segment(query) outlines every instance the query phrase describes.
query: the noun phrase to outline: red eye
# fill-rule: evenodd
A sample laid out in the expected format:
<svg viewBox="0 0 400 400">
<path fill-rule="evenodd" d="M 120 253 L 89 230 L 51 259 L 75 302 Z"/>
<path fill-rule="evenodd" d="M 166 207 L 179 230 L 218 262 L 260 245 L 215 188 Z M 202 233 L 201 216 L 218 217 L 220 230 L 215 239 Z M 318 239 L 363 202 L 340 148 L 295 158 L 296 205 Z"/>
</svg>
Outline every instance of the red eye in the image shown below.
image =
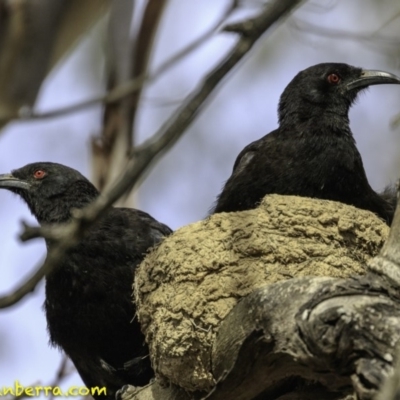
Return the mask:
<svg viewBox="0 0 400 400">
<path fill-rule="evenodd" d="M 338 84 L 341 80 L 340 76 L 334 73 L 330 74 L 327 78 L 328 82 L 331 84 Z"/>
<path fill-rule="evenodd" d="M 39 170 L 41 169 L 34 171 L 33 177 L 36 179 L 41 179 L 45 177 L 46 176 L 46 172 L 43 170 Z"/>
</svg>

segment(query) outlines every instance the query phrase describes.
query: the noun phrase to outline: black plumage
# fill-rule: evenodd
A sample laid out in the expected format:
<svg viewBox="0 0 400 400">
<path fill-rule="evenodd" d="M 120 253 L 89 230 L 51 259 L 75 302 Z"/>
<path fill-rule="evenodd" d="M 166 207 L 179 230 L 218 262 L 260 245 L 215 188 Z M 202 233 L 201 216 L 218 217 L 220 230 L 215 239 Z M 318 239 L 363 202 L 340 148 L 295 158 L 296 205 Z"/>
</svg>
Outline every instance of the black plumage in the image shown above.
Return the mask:
<svg viewBox="0 0 400 400">
<path fill-rule="evenodd" d="M 172 232 L 167 226 L 158 222 L 145 212 L 127 208 L 110 208 L 101 219 L 90 228 L 86 235 L 76 246 L 69 250 L 61 263 L 46 276 L 46 299 L 44 304 L 51 343 L 63 349 L 73 362 L 87 387 L 107 387 L 107 398 L 114 398 L 115 392 L 125 384 L 140 386 L 147 384 L 154 375 L 152 370 L 147 348 L 136 317 L 132 296 L 132 286 L 135 268 L 142 260 L 148 249 Z M 92 202 L 99 194 L 96 188 L 77 171 L 59 164 L 42 162 L 32 164 L 0 176 L 0 188 L 9 189 L 23 198 L 40 224 L 56 224 L 69 222 L 72 210 L 82 208 Z M 48 249 L 53 244 L 46 242 Z"/>
<path fill-rule="evenodd" d="M 389 224 L 392 220 L 396 202 L 393 191 L 388 190 L 382 195 L 375 192 L 368 182 L 361 157 L 350 129 L 348 112 L 360 91 L 371 85 L 390 83 L 400 84 L 400 79 L 394 75 L 383 71 L 369 71 L 339 63 L 326 63 L 313 66 L 298 73 L 285 89 L 280 99 L 278 111 L 279 128 L 245 147 L 238 156 L 234 165 L 232 174 L 218 197 L 213 212 L 231 212 L 255 208 L 266 194 L 292 195 L 333 200 L 348 204 L 374 212 Z"/>
</svg>

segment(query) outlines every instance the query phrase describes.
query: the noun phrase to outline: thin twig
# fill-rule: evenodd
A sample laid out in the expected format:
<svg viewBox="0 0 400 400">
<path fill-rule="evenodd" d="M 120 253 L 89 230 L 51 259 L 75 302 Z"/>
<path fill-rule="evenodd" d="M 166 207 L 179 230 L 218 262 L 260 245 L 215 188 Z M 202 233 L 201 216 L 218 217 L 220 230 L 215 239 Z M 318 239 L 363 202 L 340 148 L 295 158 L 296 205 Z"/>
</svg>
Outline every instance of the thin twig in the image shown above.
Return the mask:
<svg viewBox="0 0 400 400">
<path fill-rule="evenodd" d="M 56 372 L 56 374 L 53 380 L 50 384 L 46 385 L 45 386 L 53 388 L 59 386 L 63 380 L 72 374 L 76 370 L 67 368 L 69 359 L 67 355 L 63 354 L 60 364 Z M 28 394 L 24 390 L 23 394 L 14 396 L 5 397 L 11 400 L 21 400 L 25 398 L 30 398 L 33 396 Z M 40 381 L 32 384 L 27 387 L 33 388 L 43 386 Z M 50 400 L 54 399 L 54 395 L 52 392 L 49 397 Z"/>
<path fill-rule="evenodd" d="M 399 127 L 400 123 L 400 113 L 399 113 L 392 117 L 392 118 L 390 122 L 390 127 L 393 129 L 395 129 Z"/>
<path fill-rule="evenodd" d="M 344 30 L 332 28 L 316 25 L 300 19 L 296 18 L 289 23 L 289 27 L 295 30 L 317 35 L 327 37 L 331 39 L 341 40 L 345 39 L 349 40 L 367 42 L 371 44 L 374 42 L 379 46 L 385 44 L 391 46 L 397 46 L 400 44 L 400 40 L 395 37 L 385 36 L 378 33 L 378 31 L 370 33 L 362 32 L 352 32 Z"/>
<path fill-rule="evenodd" d="M 43 277 L 51 271 L 63 258 L 67 250 L 77 243 L 84 233 L 83 223 L 79 219 L 75 218 L 72 222 L 62 227 L 53 227 L 54 231 L 50 234 L 49 227 L 37 228 L 41 230 L 40 235 L 48 233 L 47 237 L 54 235 L 58 237 L 54 232 L 59 232 L 63 228 L 62 240 L 59 240 L 57 245 L 52 247 L 52 248 L 48 253 L 44 263 L 40 263 L 39 267 L 35 269 L 34 273 L 14 290 L 10 294 L 0 297 L 0 309 L 12 306 L 22 299 L 26 295 L 34 290 Z M 31 237 L 40 237 L 38 232 Z"/>
<path fill-rule="evenodd" d="M 0 298 L 0 308 L 8 307 L 14 304 L 25 295 L 34 289 L 39 280 L 50 271 L 61 261 L 66 251 L 80 240 L 90 225 L 100 218 L 111 205 L 122 195 L 134 186 L 145 171 L 181 137 L 186 129 L 199 113 L 210 95 L 223 79 L 251 49 L 264 32 L 281 18 L 288 14 L 292 9 L 305 0 L 274 0 L 269 3 L 258 16 L 245 22 L 246 34 L 242 35 L 225 59 L 208 74 L 198 88 L 193 91 L 179 109 L 170 117 L 158 131 L 132 154 L 125 172 L 108 191 L 107 190 L 90 205 L 81 210 L 76 210 L 72 221 L 62 228 L 65 232 L 63 239 L 58 241 L 56 245 L 50 247 L 45 263 L 37 270 L 32 278 L 20 285 L 16 291 L 7 296 Z"/>
<path fill-rule="evenodd" d="M 59 386 L 62 381 L 69 376 L 70 376 L 74 369 L 69 369 L 67 368 L 69 359 L 67 355 L 63 353 L 61 362 L 56 373 L 56 375 L 53 381 L 49 386 L 53 388 Z M 55 399 L 54 398 L 54 394 L 52 392 L 49 398 L 51 400 Z"/>
</svg>

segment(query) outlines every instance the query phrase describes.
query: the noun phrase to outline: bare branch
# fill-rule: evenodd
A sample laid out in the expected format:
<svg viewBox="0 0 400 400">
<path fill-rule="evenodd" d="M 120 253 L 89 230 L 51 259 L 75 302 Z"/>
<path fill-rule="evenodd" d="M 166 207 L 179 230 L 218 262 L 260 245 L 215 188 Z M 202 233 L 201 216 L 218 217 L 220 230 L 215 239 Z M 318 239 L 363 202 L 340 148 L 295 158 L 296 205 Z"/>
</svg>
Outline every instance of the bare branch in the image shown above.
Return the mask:
<svg viewBox="0 0 400 400">
<path fill-rule="evenodd" d="M 101 132 L 93 137 L 91 142 L 92 156 L 92 178 L 97 188 L 101 191 L 120 174 L 126 162 L 128 155 L 128 150 L 131 146 L 131 125 L 129 119 L 129 96 L 116 103 L 107 103 L 103 109 L 102 124 Z M 106 88 L 108 92 L 131 79 L 131 60 L 133 52 L 134 42 L 131 37 L 131 25 L 136 3 L 129 0 L 115 0 L 112 5 L 108 24 L 107 56 L 107 84 Z M 117 205 L 128 206 L 121 198 Z"/>
<path fill-rule="evenodd" d="M 132 182 L 137 182 L 140 177 L 154 159 L 165 152 L 175 143 L 201 110 L 205 102 L 211 93 L 225 76 L 229 73 L 250 50 L 263 33 L 280 18 L 284 16 L 291 10 L 302 2 L 302 0 L 285 0 L 278 2 L 276 1 L 268 3 L 264 10 L 256 17 L 246 21 L 241 25 L 246 26 L 246 32 L 242 35 L 237 43 L 221 63 L 210 72 L 203 80 L 198 89 L 191 94 L 182 105 L 163 125 L 158 132 L 136 149 L 128 166 L 125 177 Z M 116 183 L 116 187 L 121 184 L 124 177 Z"/>
<path fill-rule="evenodd" d="M 116 104 L 107 104 L 104 110 L 104 128 L 100 136 L 93 139 L 92 146 L 95 166 L 94 173 L 97 185 L 101 191 L 117 178 L 126 165 L 129 158 L 130 150 L 135 141 L 135 122 L 142 90 L 144 86 L 143 84 L 136 92 Z M 155 0 L 157 1 L 148 1 L 134 48 L 132 59 L 132 66 L 129 77 L 133 79 L 148 75 L 149 62 L 155 35 L 166 1 Z M 218 24 L 215 28 L 225 20 L 235 8 L 237 1 L 232 1 L 219 19 Z M 132 197 L 128 194 L 118 200 L 117 206 L 132 206 Z M 111 82 L 117 84 L 121 82 L 115 74 L 111 70 Z"/>
<path fill-rule="evenodd" d="M 30 107 L 34 104 L 40 87 L 46 75 L 55 64 L 77 40 L 80 36 L 102 17 L 109 7 L 111 2 L 107 0 L 94 1 L 90 0 L 62 0 L 55 2 L 51 0 L 44 0 L 40 1 L 2 1 L 0 7 L 0 88 L 0 128 L 9 121 L 8 114 L 13 118 L 20 108 L 25 105 Z"/>
<path fill-rule="evenodd" d="M 380 392 L 376 398 L 376 400 L 395 400 L 400 398 L 400 347 L 397 345 L 396 357 L 396 361 L 394 367 L 393 375 L 389 376 L 386 380 L 381 389 Z"/>
<path fill-rule="evenodd" d="M 142 75 L 134 79 L 128 81 L 120 85 L 106 94 L 68 106 L 44 112 L 36 113 L 29 107 L 23 107 L 16 113 L 10 113 L 5 116 L 0 115 L 0 124 L 8 122 L 12 120 L 27 121 L 33 120 L 54 118 L 81 111 L 101 103 L 108 104 L 117 102 L 129 96 L 133 93 L 138 90 L 146 83 L 154 81 L 161 75 L 198 48 L 211 38 L 225 20 L 227 16 L 225 13 L 222 17 L 202 35 L 187 46 L 160 65 L 153 73 L 148 76 Z"/>
<path fill-rule="evenodd" d="M 378 31 L 371 33 L 367 33 L 353 32 L 321 26 L 316 25 L 297 18 L 291 20 L 288 26 L 297 31 L 303 32 L 339 40 L 345 39 L 360 42 L 360 41 L 366 44 L 378 46 L 382 47 L 382 45 L 394 46 L 399 47 L 400 41 L 397 37 L 384 36 L 378 33 Z"/>
<path fill-rule="evenodd" d="M 47 270 L 44 264 L 36 270 L 32 276 L 22 284 L 18 286 L 18 288 L 12 291 L 10 294 L 2 296 L 0 299 L 0 309 L 3 308 L 9 307 L 15 304 L 21 300 L 24 296 L 33 291 L 44 276 Z"/>
<path fill-rule="evenodd" d="M 60 385 L 63 380 L 72 374 L 75 370 L 74 368 L 68 369 L 68 365 L 69 357 L 63 354 L 60 364 L 56 372 L 56 374 L 53 380 L 47 387 L 51 387 L 53 388 Z M 17 395 L 8 399 L 19 400 L 32 397 L 32 395 L 28 395 L 25 390 L 22 395 Z M 33 387 L 42 386 L 40 381 L 35 383 L 28 386 Z M 55 399 L 52 392 L 49 397 L 50 400 Z"/>
<path fill-rule="evenodd" d="M 49 386 L 53 387 L 59 386 L 62 381 L 66 378 L 71 375 L 71 373 L 76 369 L 68 369 L 69 358 L 65 353 L 64 355 L 63 353 L 61 362 L 56 372 L 56 373 L 55 377 L 53 381 Z M 49 398 L 51 400 L 55 399 L 54 398 L 54 394 L 52 392 Z"/>
<path fill-rule="evenodd" d="M 209 96 L 223 79 L 251 49 L 264 32 L 281 18 L 289 13 L 292 9 L 300 4 L 303 0 L 274 0 L 267 5 L 259 15 L 245 23 L 249 27 L 246 31 L 246 35 L 241 36 L 237 43 L 223 61 L 208 74 L 201 85 L 189 96 L 183 104 L 150 139 L 145 142 L 132 154 L 125 172 L 112 187 L 99 197 L 90 205 L 83 209 L 75 212 L 72 221 L 62 228 L 64 231 L 62 240 L 58 240 L 57 244 L 50 249 L 43 265 L 36 271 L 32 277 L 22 284 L 11 294 L 0 298 L 0 308 L 9 307 L 17 302 L 28 293 L 34 290 L 38 282 L 60 262 L 66 251 L 74 245 L 83 237 L 86 230 L 122 195 L 136 184 L 144 172 L 182 136 L 185 130 L 199 113 Z M 44 229 L 43 234 L 47 228 L 38 228 L 40 230 Z"/>
<path fill-rule="evenodd" d="M 142 75 L 146 75 L 148 70 L 150 57 L 153 47 L 155 37 L 163 11 L 166 4 L 166 0 L 149 0 L 146 7 L 137 39 L 133 59 L 132 76 L 130 77 L 135 78 Z M 143 86 L 134 92 L 130 100 L 129 114 L 128 117 L 130 128 L 134 131 L 138 105 Z M 130 148 L 133 144 L 134 133 L 129 136 Z"/>
<path fill-rule="evenodd" d="M 108 80 L 108 90 L 113 89 L 125 81 L 148 75 L 148 63 L 152 49 L 154 38 L 167 0 L 148 1 L 136 41 L 129 39 L 130 24 L 121 25 L 121 18 L 132 6 L 131 0 L 120 0 L 113 3 L 114 18 L 110 19 L 109 33 L 110 53 L 114 56 L 110 57 L 111 65 Z M 103 115 L 103 128 L 100 135 L 93 138 L 92 143 L 93 165 L 93 174 L 97 186 L 102 191 L 117 178 L 125 166 L 129 156 L 129 149 L 133 146 L 135 118 L 143 85 L 128 97 L 116 104 L 112 103 L 105 105 Z M 123 196 L 117 202 L 117 206 L 133 206 L 130 196 Z M 121 44 L 121 38 L 127 38 L 125 45 Z"/>
<path fill-rule="evenodd" d="M 390 125 L 392 129 L 395 129 L 399 127 L 400 123 L 400 113 L 397 114 L 393 117 L 392 118 L 390 122 Z"/>
<path fill-rule="evenodd" d="M 36 269 L 34 273 L 14 290 L 10 294 L 0 297 L 0 309 L 12 306 L 22 299 L 26 295 L 34 290 L 43 277 L 52 270 L 54 266 L 58 264 L 65 254 L 68 249 L 78 242 L 84 231 L 83 224 L 77 222 L 78 220 L 74 219 L 71 223 L 63 227 L 57 227 L 56 233 L 57 232 L 62 229 L 64 230 L 62 237 L 64 238 L 58 241 L 58 245 L 48 252 L 45 262 L 40 264 Z M 57 236 L 54 232 L 50 235 L 48 227 L 43 227 L 41 228 L 33 228 L 28 230 L 27 237 L 39 237 L 39 229 L 40 229 L 40 235 Z"/>
</svg>

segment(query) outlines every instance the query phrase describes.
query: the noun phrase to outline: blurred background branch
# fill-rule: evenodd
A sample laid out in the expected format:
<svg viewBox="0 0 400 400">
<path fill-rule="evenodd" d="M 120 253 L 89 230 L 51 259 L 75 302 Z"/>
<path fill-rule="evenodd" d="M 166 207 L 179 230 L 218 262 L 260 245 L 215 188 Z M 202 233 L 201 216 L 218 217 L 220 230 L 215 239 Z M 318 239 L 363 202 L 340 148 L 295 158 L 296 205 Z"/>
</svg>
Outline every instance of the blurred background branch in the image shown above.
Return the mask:
<svg viewBox="0 0 400 400">
<path fill-rule="evenodd" d="M 0 122 L 5 123 L 15 120 L 28 121 L 53 118 L 64 116 L 68 114 L 84 110 L 85 108 L 94 106 L 101 103 L 107 106 L 120 101 L 139 91 L 140 92 L 145 84 L 154 81 L 187 56 L 194 51 L 213 35 L 224 21 L 228 18 L 229 14 L 233 11 L 233 7 L 229 7 L 219 20 L 208 29 L 199 37 L 183 49 L 172 56 L 162 63 L 154 72 L 150 74 L 143 72 L 130 79 L 126 80 L 110 89 L 106 94 L 74 104 L 56 109 L 42 112 L 34 112 L 32 107 L 24 106 L 16 112 L 8 114 L 0 118 Z"/>
<path fill-rule="evenodd" d="M 44 78 L 55 65 L 77 41 L 79 37 L 98 21 L 107 11 L 110 5 L 111 0 L 63 0 L 55 2 L 51 0 L 32 1 L 26 0 L 9 1 L 1 0 L 0 33 L 0 88 L 0 116 L 1 126 L 4 126 L 8 114 L 16 114 L 21 107 L 31 107 L 35 101 Z"/>
</svg>

